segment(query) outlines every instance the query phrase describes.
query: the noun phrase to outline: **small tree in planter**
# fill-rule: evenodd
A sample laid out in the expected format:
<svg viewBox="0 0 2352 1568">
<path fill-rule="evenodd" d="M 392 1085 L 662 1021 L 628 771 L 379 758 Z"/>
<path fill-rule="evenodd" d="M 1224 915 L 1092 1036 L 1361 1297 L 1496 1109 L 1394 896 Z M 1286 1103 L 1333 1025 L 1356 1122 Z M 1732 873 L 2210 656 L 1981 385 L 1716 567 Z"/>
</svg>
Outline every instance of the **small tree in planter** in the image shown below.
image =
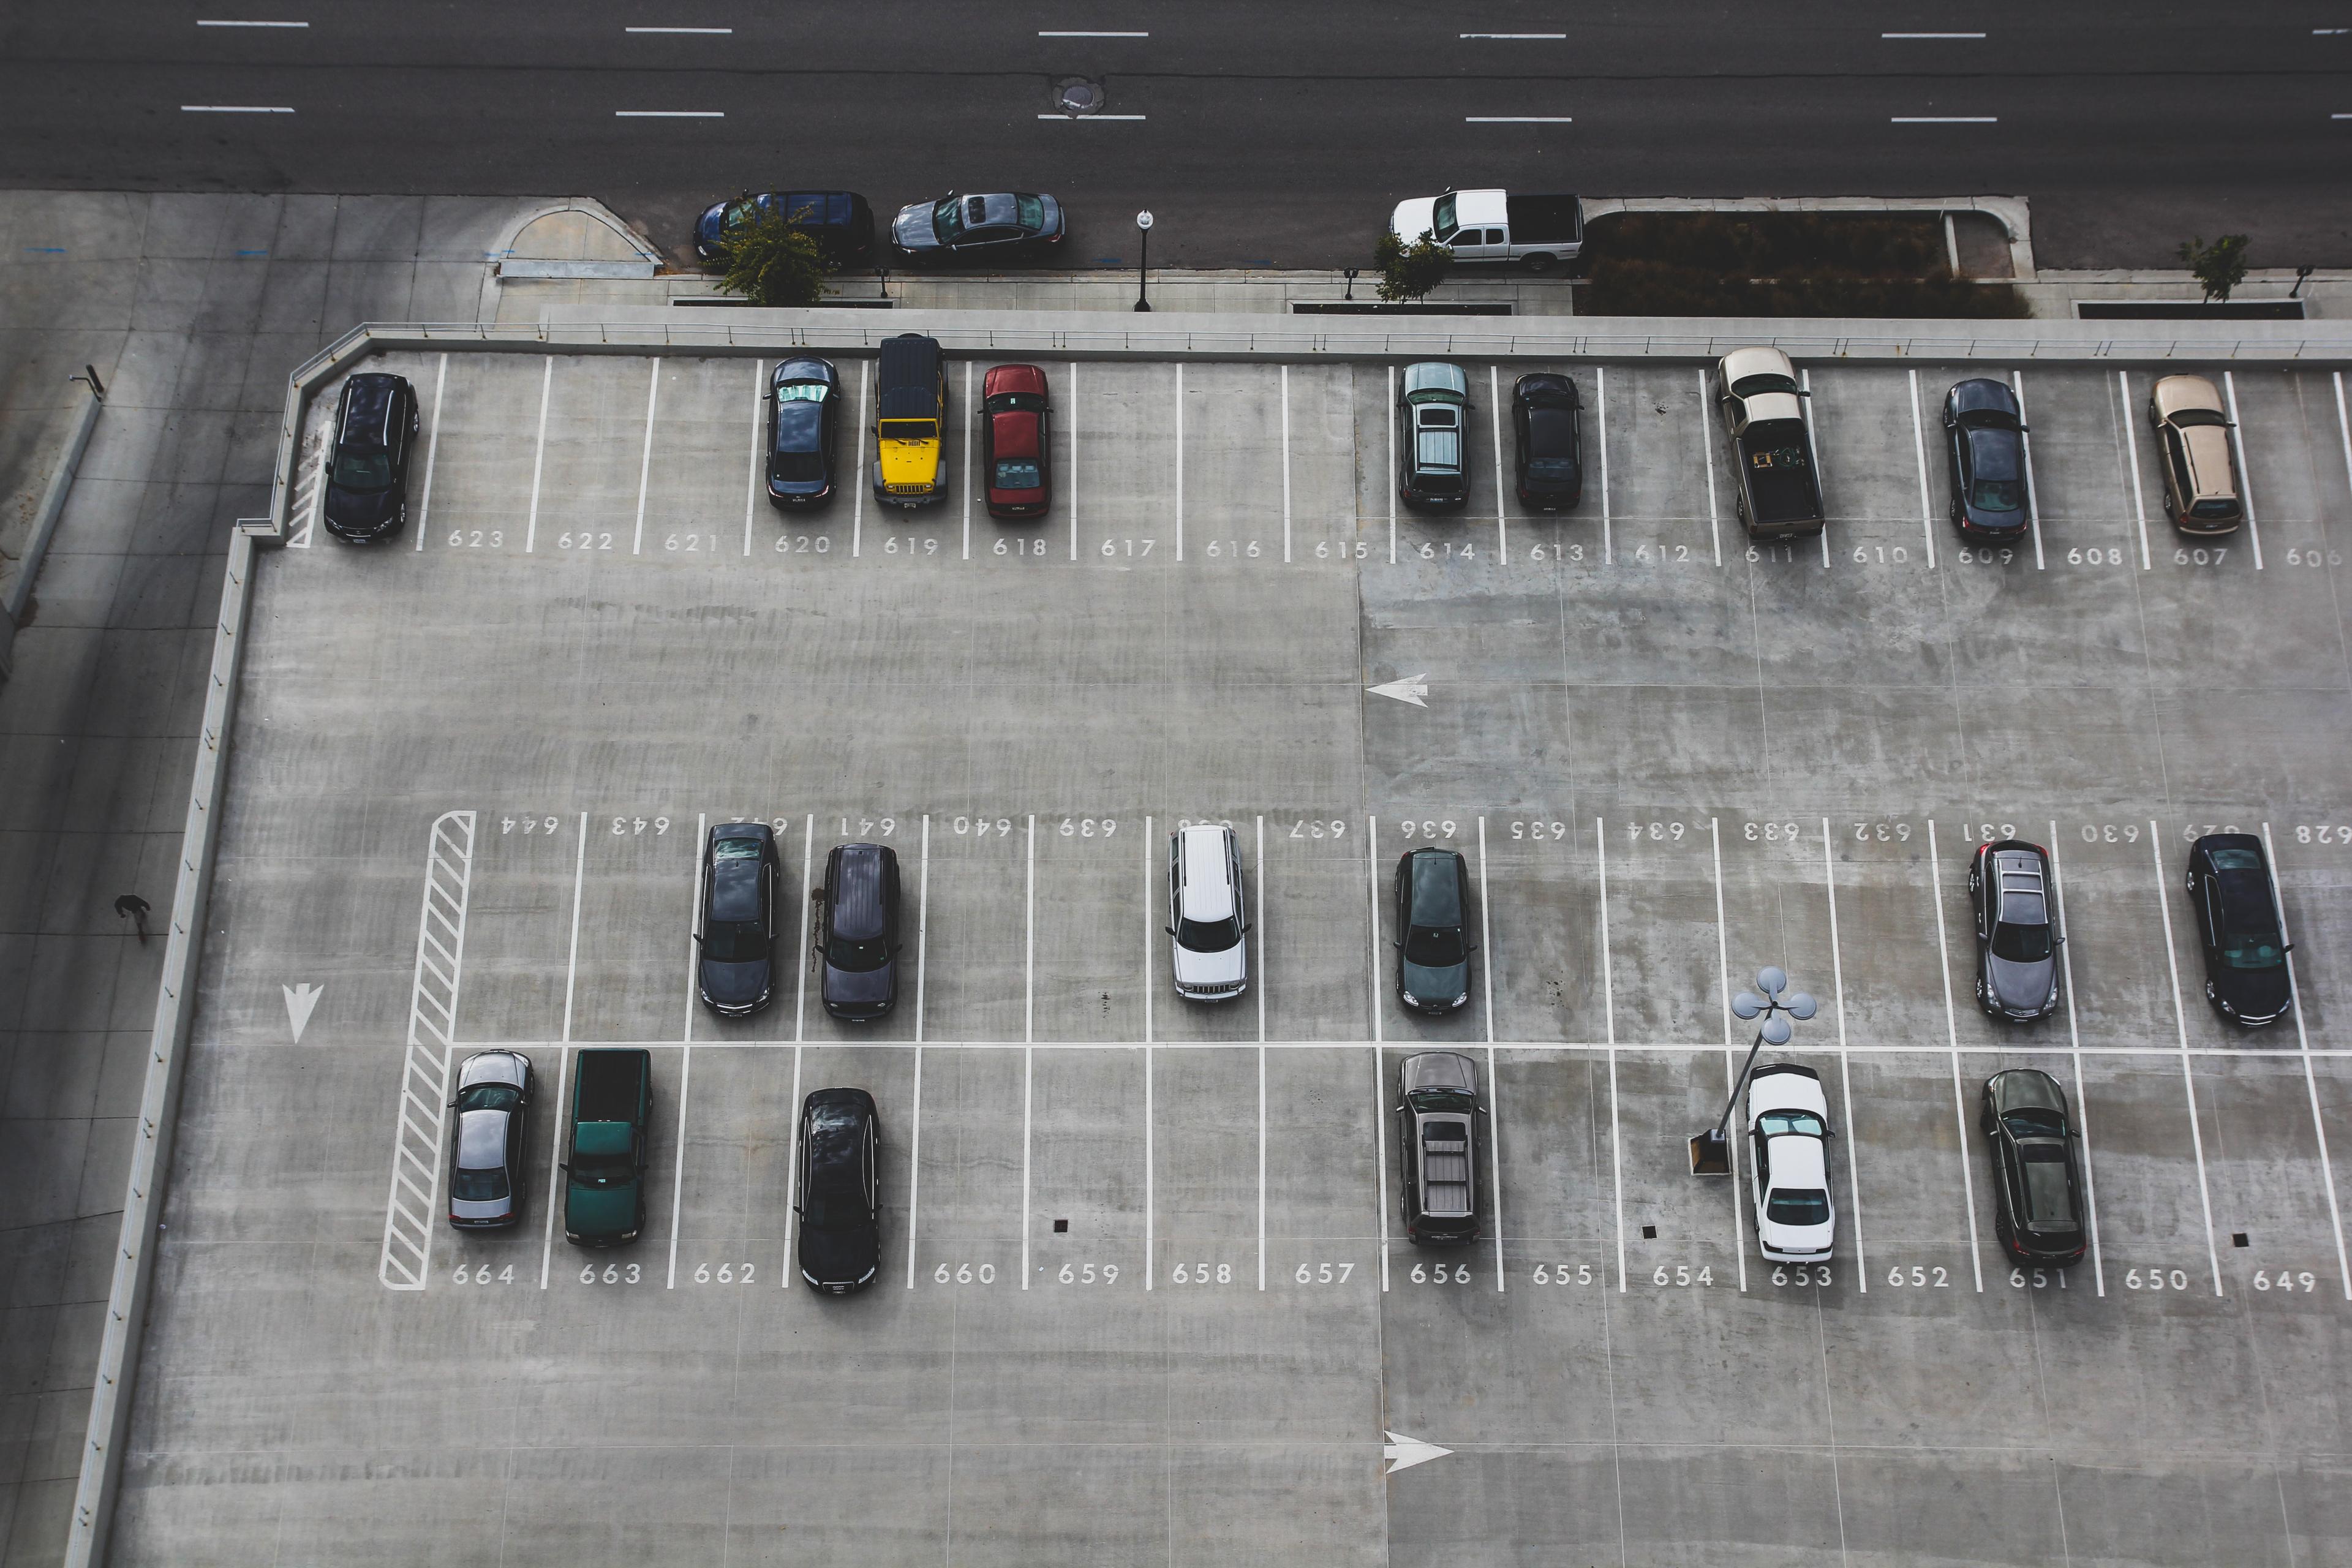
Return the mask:
<svg viewBox="0 0 2352 1568">
<path fill-rule="evenodd" d="M 816 305 L 828 291 L 824 279 L 832 269 L 814 237 L 790 224 L 785 215 L 768 206 L 756 206 L 744 222 L 729 229 L 724 237 L 728 250 L 720 289 L 740 295 L 754 305 L 769 307 L 805 307 Z"/>
<path fill-rule="evenodd" d="M 1374 259 L 1381 277 L 1377 290 L 1381 300 L 1391 302 L 1412 301 L 1423 298 L 1443 281 L 1453 263 L 1452 250 L 1435 243 L 1426 231 L 1408 246 L 1391 232 L 1383 232 L 1376 242 Z"/>
<path fill-rule="evenodd" d="M 2225 235 L 2208 246 L 2200 236 L 2181 244 L 2177 251 L 2181 259 L 2188 264 L 2203 289 L 2205 302 L 2227 301 L 2234 287 L 2242 282 L 2249 268 L 2246 255 L 2250 238 L 2243 235 Z"/>
</svg>

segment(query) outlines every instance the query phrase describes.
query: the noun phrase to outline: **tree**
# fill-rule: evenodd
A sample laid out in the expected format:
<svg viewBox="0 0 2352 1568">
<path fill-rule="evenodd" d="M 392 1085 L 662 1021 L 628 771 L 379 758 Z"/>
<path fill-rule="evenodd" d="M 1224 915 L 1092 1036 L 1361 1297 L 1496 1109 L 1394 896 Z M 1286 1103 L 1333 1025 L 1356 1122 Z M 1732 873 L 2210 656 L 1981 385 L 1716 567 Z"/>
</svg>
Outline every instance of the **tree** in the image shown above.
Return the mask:
<svg viewBox="0 0 2352 1568">
<path fill-rule="evenodd" d="M 828 291 L 824 279 L 833 269 L 814 238 L 771 206 L 753 206 L 743 220 L 726 228 L 727 258 L 719 289 L 743 296 L 753 305 L 770 307 L 805 307 L 816 305 Z"/>
<path fill-rule="evenodd" d="M 2208 246 L 2200 236 L 2181 244 L 2177 253 L 2187 263 L 2203 288 L 2205 302 L 2227 301 L 2235 286 L 2243 281 L 2248 269 L 2246 252 L 2250 239 L 2245 235 L 2225 235 Z"/>
<path fill-rule="evenodd" d="M 1377 292 L 1382 300 L 1393 302 L 1417 300 L 1427 295 L 1444 279 L 1453 263 L 1452 250 L 1435 243 L 1426 230 L 1408 246 L 1392 232 L 1383 232 L 1376 242 L 1374 262 L 1381 275 Z"/>
</svg>

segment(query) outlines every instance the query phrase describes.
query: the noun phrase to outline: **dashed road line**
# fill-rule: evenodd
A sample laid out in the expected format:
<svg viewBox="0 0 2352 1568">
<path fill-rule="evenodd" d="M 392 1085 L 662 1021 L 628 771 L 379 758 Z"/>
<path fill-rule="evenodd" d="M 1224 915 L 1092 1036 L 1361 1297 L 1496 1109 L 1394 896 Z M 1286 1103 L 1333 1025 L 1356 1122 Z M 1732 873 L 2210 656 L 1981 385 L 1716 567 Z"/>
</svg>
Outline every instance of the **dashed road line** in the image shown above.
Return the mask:
<svg viewBox="0 0 2352 1568">
<path fill-rule="evenodd" d="M 473 810 L 455 810 L 437 817 L 429 831 L 425 884 L 422 898 L 402 1088 L 379 1268 L 379 1281 L 392 1290 L 424 1290 L 429 1283 L 435 1220 L 439 1212 L 441 1158 L 455 1039 L 476 822 Z"/>
<path fill-rule="evenodd" d="M 2185 1016 L 2181 1003 L 2176 947 L 2169 918 L 2168 894 L 2161 852 L 2162 836 L 2156 821 L 2149 821 L 2151 852 L 2170 983 L 2170 993 L 2179 1039 L 2184 1090 L 2188 1107 L 2214 1293 L 2218 1298 L 2224 1293 L 2219 1267 L 2199 1113 L 2196 1100 Z"/>
</svg>

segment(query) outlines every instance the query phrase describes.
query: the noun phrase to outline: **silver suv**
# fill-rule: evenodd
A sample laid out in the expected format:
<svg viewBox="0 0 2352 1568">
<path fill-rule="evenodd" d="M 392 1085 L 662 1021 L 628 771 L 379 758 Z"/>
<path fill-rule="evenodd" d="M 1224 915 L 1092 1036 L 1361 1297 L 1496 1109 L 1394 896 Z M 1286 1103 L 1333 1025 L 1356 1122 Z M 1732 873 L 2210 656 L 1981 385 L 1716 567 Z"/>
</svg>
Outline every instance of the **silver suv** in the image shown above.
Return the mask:
<svg viewBox="0 0 2352 1568">
<path fill-rule="evenodd" d="M 1180 828 L 1170 837 L 1169 896 L 1173 978 L 1178 994 L 1189 999 L 1216 1001 L 1237 998 L 1247 990 L 1245 894 L 1236 836 L 1230 826 L 1204 824 Z"/>
</svg>

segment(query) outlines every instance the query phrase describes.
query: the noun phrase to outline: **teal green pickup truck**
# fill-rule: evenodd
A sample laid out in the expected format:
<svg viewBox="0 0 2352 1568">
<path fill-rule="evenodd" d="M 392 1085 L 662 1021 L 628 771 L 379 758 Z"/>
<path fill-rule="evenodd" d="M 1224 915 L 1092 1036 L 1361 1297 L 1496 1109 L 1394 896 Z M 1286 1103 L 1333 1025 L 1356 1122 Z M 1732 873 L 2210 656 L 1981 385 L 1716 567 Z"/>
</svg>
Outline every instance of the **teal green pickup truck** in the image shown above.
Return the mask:
<svg viewBox="0 0 2352 1568">
<path fill-rule="evenodd" d="M 568 1242 L 585 1247 L 609 1247 L 632 1242 L 641 1234 L 646 1215 L 646 1177 L 652 1105 L 651 1057 L 646 1049 L 584 1049 L 578 1053 L 565 1162 L 564 1229 Z"/>
</svg>

